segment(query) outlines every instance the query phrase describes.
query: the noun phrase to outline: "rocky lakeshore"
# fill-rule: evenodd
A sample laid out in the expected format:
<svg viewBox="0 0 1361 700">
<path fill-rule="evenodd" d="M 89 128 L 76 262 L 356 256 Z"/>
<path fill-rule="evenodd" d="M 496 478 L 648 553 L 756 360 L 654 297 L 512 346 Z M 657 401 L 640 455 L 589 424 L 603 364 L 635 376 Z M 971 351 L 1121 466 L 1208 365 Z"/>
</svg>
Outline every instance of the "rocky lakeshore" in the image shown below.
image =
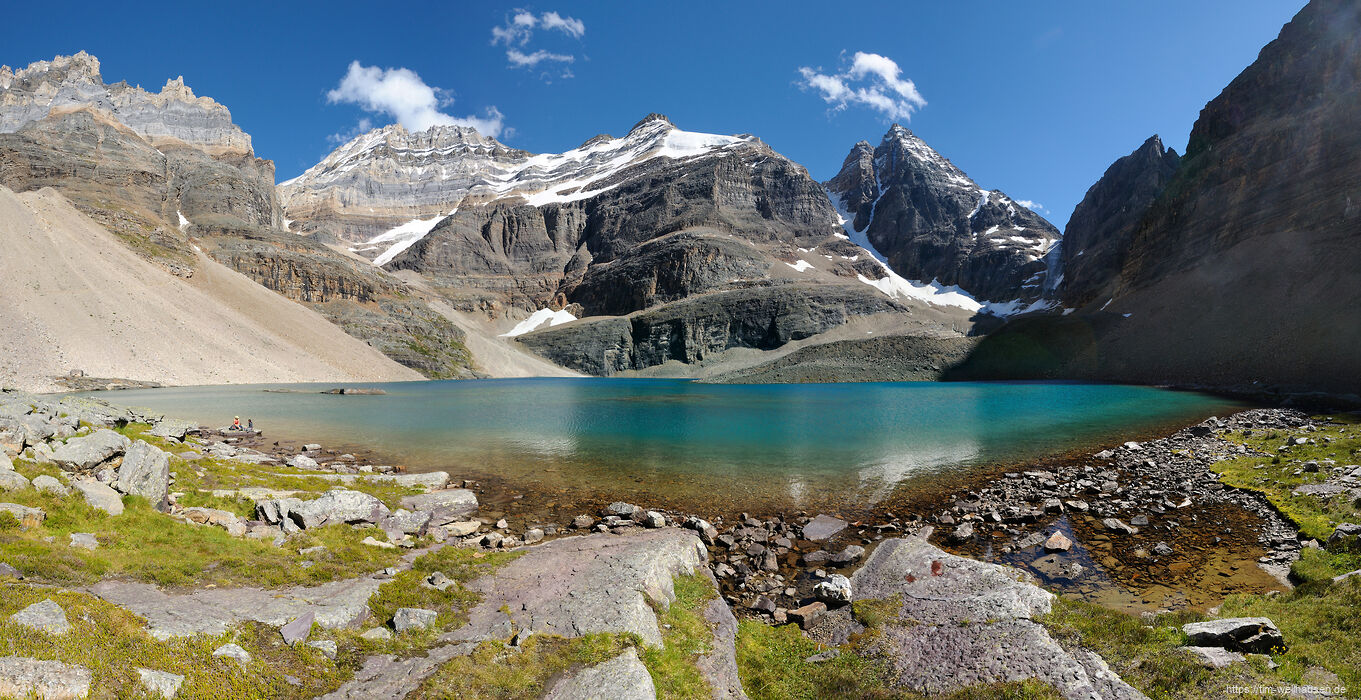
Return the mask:
<svg viewBox="0 0 1361 700">
<path fill-rule="evenodd" d="M 507 664 L 527 663 L 539 674 L 519 696 L 588 697 L 605 682 L 627 697 L 688 697 L 697 688 L 716 697 L 778 697 L 785 684 L 861 696 L 874 687 L 909 695 L 987 689 L 984 696 L 1143 697 L 1143 671 L 1122 681 L 1129 659 L 1111 657 L 1096 629 L 1075 634 L 1073 607 L 1085 600 L 1144 614 L 1144 621 L 1217 619 L 1225 596 L 1285 588 L 1302 552 L 1329 554 L 1355 547 L 1355 526 L 1344 522 L 1325 538 L 1301 532 L 1283 509 L 1257 491 L 1226 486 L 1214 469 L 1226 459 L 1276 459 L 1316 446 L 1351 445 L 1353 425 L 1286 409 L 1250 410 L 1077 460 L 1010 473 L 940 500 L 890 499 L 851 519 L 825 513 L 724 516 L 610 503 L 561 522 L 515 517 L 481 501 L 509 499 L 446 472 L 407 474 L 360 454 L 208 428 L 87 399 L 62 399 L 0 393 L 0 440 L 9 456 L 0 467 L 0 548 L 0 576 L 9 598 L 0 637 L 0 693 L 46 697 L 100 697 L 132 690 L 195 698 L 231 668 L 246 668 L 256 696 L 441 697 L 459 693 L 450 674 L 478 667 L 484 677 L 466 688 L 498 688 Z M 109 619 L 127 619 L 140 646 L 193 644 L 205 658 L 134 668 L 47 652 L 13 638 L 24 627 L 64 640 L 79 609 L 80 636 L 101 639 Z M 1176 656 L 1213 686 L 1259 673 L 1253 653 L 1287 653 L 1224 635 Z M 1302 461 L 1297 474 L 1322 478 L 1297 493 L 1353 501 L 1361 497 L 1361 467 L 1335 459 Z M 773 679 L 764 675 L 774 649 L 809 649 Z M 1341 684 L 1336 672 L 1316 663 L 1300 671 Z M 1287 444 L 1270 454 L 1251 437 L 1279 436 Z M 168 550 L 129 541 L 149 528 Z M 180 546 L 202 549 L 161 571 Z M 1331 589 L 1347 593 L 1361 577 L 1342 575 Z M 670 657 L 687 647 L 699 654 L 677 662 Z M 1193 639 L 1193 630 L 1176 635 L 1174 649 Z"/>
</svg>

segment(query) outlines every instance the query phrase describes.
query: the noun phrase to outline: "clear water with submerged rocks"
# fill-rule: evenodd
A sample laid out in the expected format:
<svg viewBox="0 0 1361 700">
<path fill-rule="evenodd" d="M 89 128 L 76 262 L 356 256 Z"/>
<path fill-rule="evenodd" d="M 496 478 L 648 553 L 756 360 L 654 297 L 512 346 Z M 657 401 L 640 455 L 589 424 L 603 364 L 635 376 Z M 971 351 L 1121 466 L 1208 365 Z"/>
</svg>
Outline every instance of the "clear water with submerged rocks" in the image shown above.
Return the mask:
<svg viewBox="0 0 1361 700">
<path fill-rule="evenodd" d="M 1081 383 L 889 383 L 722 385 L 659 379 L 540 378 L 346 385 L 249 385 L 182 387 L 119 392 L 112 400 L 215 426 L 228 425 L 235 414 L 250 419 L 270 437 L 322 443 L 327 447 L 368 451 L 414 471 L 446 469 L 456 478 L 493 479 L 525 492 L 627 498 L 676 506 L 802 508 L 830 502 L 873 502 L 920 480 L 960 477 L 981 466 L 1037 459 L 1168 430 L 1242 407 L 1210 395 L 1148 387 Z M 382 395 L 333 395 L 320 393 L 340 386 L 383 389 Z"/>
</svg>

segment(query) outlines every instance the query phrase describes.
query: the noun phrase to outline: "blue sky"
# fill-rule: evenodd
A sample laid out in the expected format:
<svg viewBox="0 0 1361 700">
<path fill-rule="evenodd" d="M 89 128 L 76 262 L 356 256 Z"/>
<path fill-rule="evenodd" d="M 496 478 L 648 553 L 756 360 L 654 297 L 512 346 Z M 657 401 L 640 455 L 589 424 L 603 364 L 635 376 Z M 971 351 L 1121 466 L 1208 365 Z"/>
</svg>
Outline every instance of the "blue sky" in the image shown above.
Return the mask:
<svg viewBox="0 0 1361 700">
<path fill-rule="evenodd" d="M 181 73 L 190 87 L 229 106 L 236 122 L 252 135 L 257 155 L 275 160 L 280 181 L 298 174 L 334 148 L 334 138 L 395 121 L 393 110 L 409 121 L 468 117 L 500 132 L 507 144 L 536 152 L 563 151 L 599 133 L 621 134 L 648 112 L 663 112 L 684 130 L 756 134 L 823 180 L 834 175 L 854 141 L 877 143 L 893 120 L 902 121 L 981 184 L 1045 206 L 1042 212 L 1061 228 L 1084 193 L 1110 163 L 1155 133 L 1181 152 L 1200 108 L 1246 66 L 1304 4 L 1302 0 L 1091 2 L 795 2 L 575 3 L 546 3 L 166 3 L 63 5 L 28 3 L 9 8 L 0 35 L 0 63 L 16 66 L 83 49 L 99 57 L 106 82 L 126 81 L 154 89 Z M 825 101 L 826 90 L 863 90 L 859 99 Z M 421 84 L 432 88 L 434 103 L 421 105 Z"/>
</svg>

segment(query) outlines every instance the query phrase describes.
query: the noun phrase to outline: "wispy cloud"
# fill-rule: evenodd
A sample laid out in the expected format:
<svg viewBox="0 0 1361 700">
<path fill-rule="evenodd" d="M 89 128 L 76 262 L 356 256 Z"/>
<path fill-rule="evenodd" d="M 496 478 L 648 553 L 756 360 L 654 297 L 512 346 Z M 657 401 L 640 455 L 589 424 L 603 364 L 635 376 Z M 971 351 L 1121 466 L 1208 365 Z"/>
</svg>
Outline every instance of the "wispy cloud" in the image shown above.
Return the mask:
<svg viewBox="0 0 1361 700">
<path fill-rule="evenodd" d="M 888 57 L 872 53 L 856 52 L 846 68 L 838 72 L 825 72 L 820 68 L 800 67 L 801 87 L 815 91 L 835 110 L 839 111 L 853 105 L 865 106 L 880 112 L 890 119 L 910 120 L 912 114 L 927 104 L 912 80 L 902 77 L 902 72 L 897 63 Z"/>
<path fill-rule="evenodd" d="M 1015 201 L 1022 206 L 1033 211 L 1040 213 L 1046 212 L 1048 210 L 1041 204 L 1031 200 L 1020 199 Z"/>
<path fill-rule="evenodd" d="M 492 46 L 501 45 L 506 46 L 506 55 L 509 67 L 533 69 L 541 64 L 559 64 L 557 70 L 540 73 L 546 80 L 554 77 L 569 78 L 574 76 L 567 65 L 575 62 L 576 56 L 569 53 L 552 52 L 544 49 L 528 51 L 528 45 L 538 29 L 548 32 L 559 32 L 573 39 L 581 39 L 586 30 L 584 22 L 580 19 L 562 15 L 555 11 L 548 11 L 537 15 L 528 10 L 516 9 L 513 14 L 507 17 L 504 24 L 491 28 Z"/>
<path fill-rule="evenodd" d="M 453 116 L 440 110 L 452 105 L 453 100 L 447 91 L 427 85 L 417 73 L 406 68 L 383 69 L 376 66 L 364 66 L 358 61 L 353 61 L 338 86 L 327 93 L 328 102 L 354 104 L 367 111 L 387 115 L 395 119 L 410 131 L 422 131 L 436 125 L 474 126 L 481 134 L 498 137 L 504 129 L 503 114 L 494 106 L 487 107 L 483 116 Z M 360 121 L 361 128 L 370 122 L 368 118 Z"/>
</svg>

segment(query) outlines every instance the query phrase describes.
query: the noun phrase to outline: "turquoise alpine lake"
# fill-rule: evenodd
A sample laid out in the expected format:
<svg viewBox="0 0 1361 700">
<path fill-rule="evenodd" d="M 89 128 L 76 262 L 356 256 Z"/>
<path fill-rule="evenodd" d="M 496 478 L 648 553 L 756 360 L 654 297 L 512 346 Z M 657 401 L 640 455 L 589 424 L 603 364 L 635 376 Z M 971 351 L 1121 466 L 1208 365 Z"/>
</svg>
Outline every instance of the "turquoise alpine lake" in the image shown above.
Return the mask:
<svg viewBox="0 0 1361 700">
<path fill-rule="evenodd" d="M 946 476 L 983 465 L 1030 460 L 1169 430 L 1243 407 L 1219 397 L 1147 387 L 1072 383 L 885 383 L 724 385 L 660 379 L 540 378 L 346 385 L 243 385 L 132 390 L 100 396 L 211 426 L 225 426 L 237 415 L 250 420 L 269 437 L 321 443 L 328 448 L 368 451 L 417 472 L 443 468 L 458 478 L 492 478 L 525 491 L 611 494 L 676 503 L 807 505 L 829 501 L 875 501 L 919 478 Z M 383 395 L 333 395 L 320 392 L 341 386 L 382 388 Z"/>
</svg>

